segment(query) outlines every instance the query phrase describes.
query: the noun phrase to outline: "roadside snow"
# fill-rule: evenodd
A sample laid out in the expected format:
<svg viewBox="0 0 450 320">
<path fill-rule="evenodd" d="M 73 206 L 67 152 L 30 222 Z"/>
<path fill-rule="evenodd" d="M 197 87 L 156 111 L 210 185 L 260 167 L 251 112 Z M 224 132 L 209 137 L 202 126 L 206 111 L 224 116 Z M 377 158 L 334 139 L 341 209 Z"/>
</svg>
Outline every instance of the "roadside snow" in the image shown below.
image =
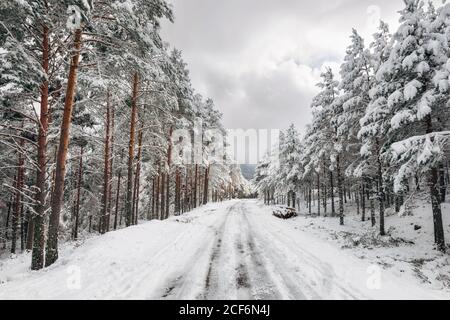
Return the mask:
<svg viewBox="0 0 450 320">
<path fill-rule="evenodd" d="M 382 261 L 396 258 L 400 251 L 405 251 L 401 257 L 416 249 L 402 244 L 398 247 L 365 249 L 360 248 L 344 249 L 338 233 L 338 241 L 332 238 L 335 219 L 297 217 L 289 220 L 282 220 L 272 216 L 272 209 L 254 200 L 237 200 L 216 204 L 211 204 L 180 217 L 174 217 L 166 221 L 153 221 L 90 239 L 82 243 L 68 243 L 62 248 L 61 257 L 54 266 L 38 272 L 29 271 L 29 253 L 0 261 L 0 299 L 273 299 L 450 299 L 450 293 L 440 288 L 421 283 L 413 272 L 399 272 L 394 268 L 387 267 Z M 347 231 L 352 229 L 352 224 L 348 218 L 349 224 Z M 422 227 L 427 228 L 425 220 Z"/>
</svg>

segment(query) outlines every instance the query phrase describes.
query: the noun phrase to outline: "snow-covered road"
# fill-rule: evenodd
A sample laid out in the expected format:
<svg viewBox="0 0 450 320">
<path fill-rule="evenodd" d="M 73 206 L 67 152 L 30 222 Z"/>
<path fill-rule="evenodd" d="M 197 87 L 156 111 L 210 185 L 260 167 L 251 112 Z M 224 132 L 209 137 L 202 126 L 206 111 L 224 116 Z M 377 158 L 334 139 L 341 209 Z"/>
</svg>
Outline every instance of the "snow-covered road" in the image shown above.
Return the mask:
<svg viewBox="0 0 450 320">
<path fill-rule="evenodd" d="M 57 263 L 49 268 L 39 272 L 28 271 L 29 255 L 22 255 L 13 260 L 3 261 L 0 269 L 0 299 L 30 298 L 35 299 L 403 299 L 429 299 L 450 298 L 447 293 L 426 288 L 413 279 L 396 275 L 355 257 L 343 250 L 298 229 L 294 219 L 285 221 L 272 216 L 269 208 L 254 200 L 237 200 L 216 204 L 210 204 L 189 214 L 164 221 L 153 221 L 91 239 L 76 246 L 72 244 L 65 246 Z"/>
</svg>

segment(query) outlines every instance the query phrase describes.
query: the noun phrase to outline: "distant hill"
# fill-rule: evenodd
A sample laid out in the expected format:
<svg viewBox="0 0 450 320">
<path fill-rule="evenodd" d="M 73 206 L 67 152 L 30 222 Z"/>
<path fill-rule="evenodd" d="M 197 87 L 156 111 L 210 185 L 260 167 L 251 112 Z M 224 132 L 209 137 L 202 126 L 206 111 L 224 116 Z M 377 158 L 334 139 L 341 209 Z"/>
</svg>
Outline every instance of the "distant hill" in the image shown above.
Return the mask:
<svg viewBox="0 0 450 320">
<path fill-rule="evenodd" d="M 244 177 L 249 181 L 253 179 L 255 173 L 256 165 L 252 165 L 244 164 L 242 165 L 241 166 L 241 171 Z"/>
</svg>

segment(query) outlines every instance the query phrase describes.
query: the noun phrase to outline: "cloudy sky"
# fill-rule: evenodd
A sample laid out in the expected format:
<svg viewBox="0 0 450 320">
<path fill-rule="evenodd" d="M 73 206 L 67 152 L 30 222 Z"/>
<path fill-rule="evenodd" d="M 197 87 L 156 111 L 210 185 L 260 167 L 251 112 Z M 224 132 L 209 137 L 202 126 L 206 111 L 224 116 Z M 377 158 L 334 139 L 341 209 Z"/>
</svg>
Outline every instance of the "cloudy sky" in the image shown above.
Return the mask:
<svg viewBox="0 0 450 320">
<path fill-rule="evenodd" d="M 284 129 L 292 122 L 302 130 L 310 120 L 310 102 L 317 90 L 315 85 L 324 66 L 330 66 L 336 70 L 342 60 L 350 40 L 351 29 L 355 28 L 361 33 L 368 43 L 376 29 L 380 18 L 389 23 L 392 27 L 398 25 L 398 12 L 403 6 L 402 0 L 235 0 L 167 0 L 173 4 L 175 15 L 175 24 L 164 23 L 162 32 L 165 39 L 183 51 L 185 60 L 189 65 L 194 86 L 200 93 L 214 99 L 218 108 L 224 115 L 226 128 L 267 128 Z"/>
</svg>

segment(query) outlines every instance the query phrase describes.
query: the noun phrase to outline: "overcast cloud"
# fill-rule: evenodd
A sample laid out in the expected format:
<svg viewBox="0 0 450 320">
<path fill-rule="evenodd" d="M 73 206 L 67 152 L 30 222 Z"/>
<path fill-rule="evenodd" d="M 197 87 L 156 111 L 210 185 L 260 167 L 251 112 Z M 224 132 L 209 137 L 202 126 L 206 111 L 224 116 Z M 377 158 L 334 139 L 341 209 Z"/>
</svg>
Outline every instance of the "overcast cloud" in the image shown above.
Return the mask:
<svg viewBox="0 0 450 320">
<path fill-rule="evenodd" d="M 351 28 L 356 28 L 369 43 L 371 36 L 376 30 L 379 18 L 389 23 L 392 28 L 398 25 L 398 12 L 403 6 L 402 0 L 382 0 L 378 1 L 352 0 L 316 0 L 312 1 L 300 0 L 169 0 L 173 5 L 176 19 L 175 24 L 164 23 L 162 32 L 164 37 L 174 46 L 183 51 L 185 60 L 189 65 L 194 86 L 198 92 L 213 99 L 224 116 L 225 125 L 229 128 L 286 128 L 290 123 L 294 123 L 303 131 L 311 116 L 309 104 L 317 89 L 315 85 L 324 66 L 330 66 L 337 71 L 350 41 Z"/>
</svg>

